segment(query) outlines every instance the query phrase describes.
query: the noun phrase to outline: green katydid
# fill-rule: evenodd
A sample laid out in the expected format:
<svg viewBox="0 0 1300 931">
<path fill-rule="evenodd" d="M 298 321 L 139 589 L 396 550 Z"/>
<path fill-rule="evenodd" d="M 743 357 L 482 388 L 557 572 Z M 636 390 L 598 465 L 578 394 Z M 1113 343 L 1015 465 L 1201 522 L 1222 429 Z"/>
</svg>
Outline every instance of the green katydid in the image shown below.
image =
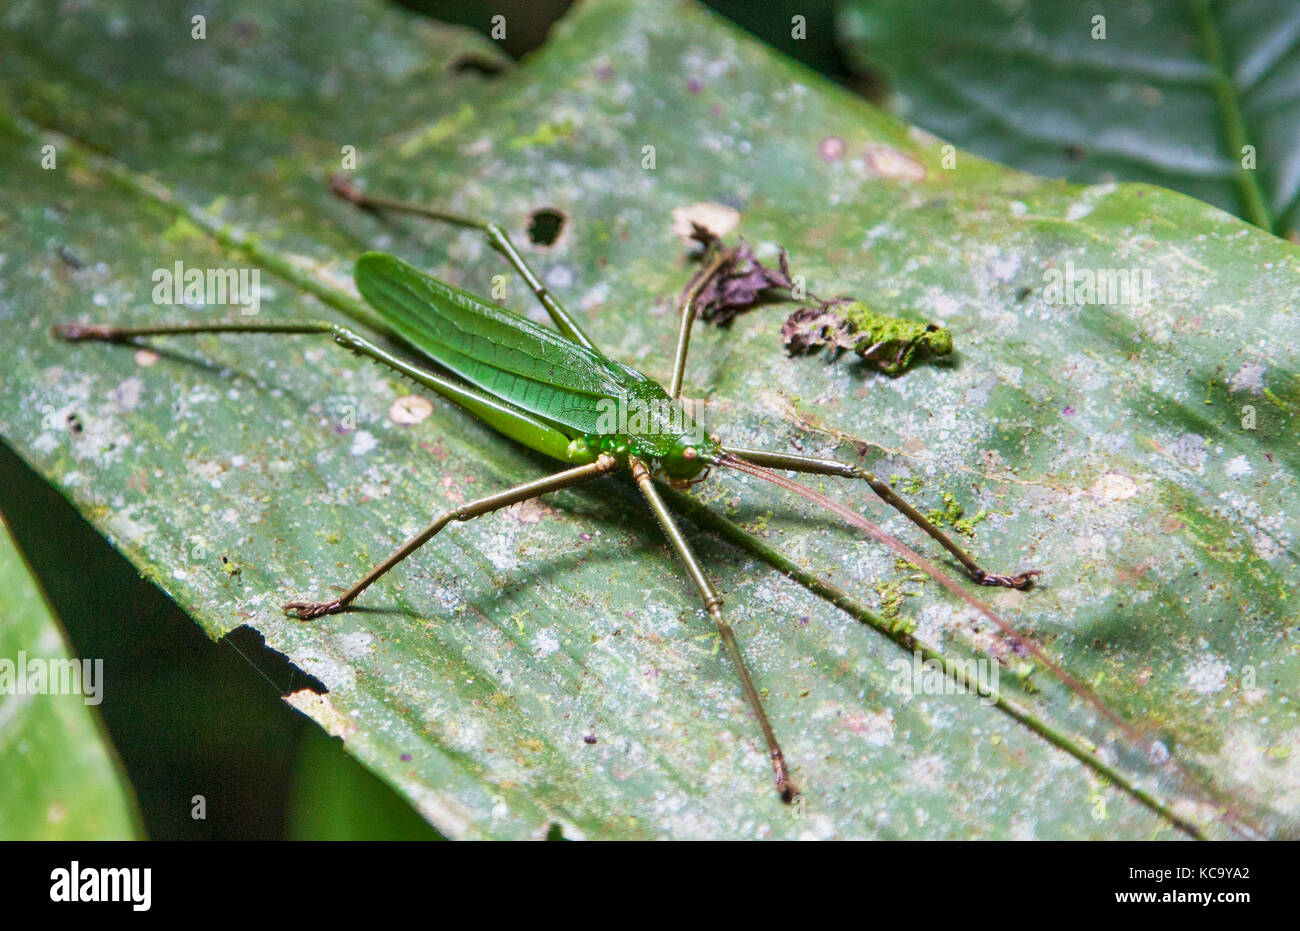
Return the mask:
<svg viewBox="0 0 1300 931">
<path fill-rule="evenodd" d="M 691 283 L 682 297 L 679 337 L 669 390 L 639 371 L 603 355 L 522 258 L 503 230 L 496 224 L 440 210 L 364 196 L 349 185 L 335 185 L 336 193 L 367 209 L 405 211 L 480 231 L 521 275 L 557 327 L 547 328 L 427 275 L 392 255 L 366 252 L 356 263 L 355 285 L 394 333 L 431 364 L 416 363 L 397 355 L 348 327 L 328 322 L 251 322 L 133 327 L 69 323 L 54 326 L 53 334 L 66 340 L 130 341 L 142 337 L 205 333 L 326 334 L 347 349 L 376 360 L 464 408 L 503 435 L 565 464 L 559 472 L 475 500 L 440 514 L 338 597 L 318 602 L 289 602 L 284 610 L 306 621 L 347 609 L 364 590 L 449 525 L 619 471 L 628 472 L 685 567 L 713 621 L 765 739 L 780 796 L 788 802 L 795 793 L 783 755 L 718 594 L 657 489 L 656 478 L 678 486 L 703 481 L 712 467 L 733 468 L 804 496 L 891 549 L 997 625 L 1008 636 L 1131 737 L 1135 731 L 1025 637 L 934 564 L 851 509 L 790 479 L 783 471 L 859 479 L 942 546 L 977 584 L 1026 589 L 1038 572 L 1003 575 L 988 572 L 885 482 L 856 465 L 836 460 L 728 446 L 715 434 L 704 435 L 682 409 L 681 391 L 696 302 L 705 282 L 721 261 L 717 256 Z M 609 425 L 610 402 L 639 406 L 636 428 Z"/>
</svg>

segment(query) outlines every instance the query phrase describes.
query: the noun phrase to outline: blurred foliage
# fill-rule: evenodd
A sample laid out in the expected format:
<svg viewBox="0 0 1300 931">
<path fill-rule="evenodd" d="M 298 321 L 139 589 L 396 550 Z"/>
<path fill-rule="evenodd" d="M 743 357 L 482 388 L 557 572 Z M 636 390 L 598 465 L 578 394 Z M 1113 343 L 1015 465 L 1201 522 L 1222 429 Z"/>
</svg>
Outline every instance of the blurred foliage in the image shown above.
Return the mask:
<svg viewBox="0 0 1300 931">
<path fill-rule="evenodd" d="M 906 119 L 988 158 L 1035 173 L 1083 182 L 1114 180 L 1147 182 L 1180 190 L 1289 238 L 1296 238 L 1300 207 L 1300 6 L 1292 0 L 1032 0 L 1011 4 L 997 0 L 842 0 L 838 18 L 845 49 L 855 67 L 882 71 L 889 89 L 888 105 Z"/>
<path fill-rule="evenodd" d="M 389 786 L 343 752 L 342 742 L 317 728 L 305 730 L 296 758 L 289 810 L 288 838 L 304 840 L 438 840 L 442 837 L 408 805 L 401 801 Z"/>
<path fill-rule="evenodd" d="M 244 627 L 217 641 L 209 640 L 163 592 L 146 580 L 76 513 L 69 503 L 0 442 L 0 512 L 9 516 L 26 553 L 43 568 L 43 578 L 66 623 L 72 655 L 102 657 L 111 683 L 111 698 L 93 710 L 121 760 L 120 767 L 140 801 L 141 833 L 152 839 L 336 839 L 437 837 L 404 801 L 362 767 L 308 720 L 279 700 L 279 695 L 305 684 L 299 672 L 263 645 L 258 634 Z M 72 798 L 85 800 L 100 819 L 113 817 L 115 809 L 87 792 L 87 781 Z M 14 788 L 0 785 L 0 817 L 25 810 L 9 801 L 20 796 Z M 61 823 L 68 837 L 88 837 L 87 822 L 66 818 Z M 0 638 L 18 633 L 6 612 L 0 612 Z M 82 734 L 79 753 L 94 753 L 97 745 L 94 734 Z M 196 794 L 206 799 L 206 817 L 191 817 Z M 36 830 L 0 830 L 0 836 L 35 838 Z M 12 659 L 17 649 L 5 639 L 0 655 Z M 57 787 L 50 775 L 58 772 L 55 759 L 42 780 Z M 24 771 L 16 765 L 2 770 L 13 779 Z M 357 816 L 364 799 L 365 823 Z M 326 788 L 339 792 L 331 803 Z"/>
<path fill-rule="evenodd" d="M 0 703 L 0 840 L 117 840 L 137 837 L 135 804 L 101 728 L 96 710 L 106 691 L 101 658 L 70 652 L 54 615 L 10 535 L 4 520 L 0 517 L 0 660 L 7 666 Z"/>
</svg>

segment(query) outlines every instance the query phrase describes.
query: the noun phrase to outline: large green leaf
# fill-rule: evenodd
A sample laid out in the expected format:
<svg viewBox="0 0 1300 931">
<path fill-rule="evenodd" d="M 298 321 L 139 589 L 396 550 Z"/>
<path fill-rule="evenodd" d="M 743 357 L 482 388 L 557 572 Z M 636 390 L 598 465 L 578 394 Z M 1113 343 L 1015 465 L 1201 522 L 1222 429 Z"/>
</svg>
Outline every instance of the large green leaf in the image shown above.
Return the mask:
<svg viewBox="0 0 1300 931">
<path fill-rule="evenodd" d="M 302 1 L 272 13 L 255 6 L 214 7 L 206 47 L 188 44 L 188 11 L 137 20 L 126 3 L 61 19 L 60 33 L 31 10 L 6 15 L 3 91 L 15 116 L 4 134 L 7 354 L 0 432 L 214 636 L 246 622 L 329 689 L 292 698 L 449 836 L 544 836 L 554 823 L 571 837 L 1130 837 L 1297 832 L 1293 536 L 1298 278 L 1295 248 L 1199 202 L 1144 186 L 1080 188 L 1007 171 L 962 153 L 946 172 L 939 143 L 777 57 L 691 4 L 610 0 L 579 6 L 535 58 L 491 81 L 449 65 L 477 44 L 386 10 Z M 858 457 L 937 507 L 944 492 L 976 516 L 970 547 L 996 568 L 1042 567 L 1042 588 L 991 600 L 1125 717 L 1162 740 L 1173 762 L 1153 761 L 1059 683 L 1016 657 L 949 597 L 807 505 L 728 474 L 673 500 L 692 516 L 693 540 L 718 580 L 805 797 L 784 808 L 769 787 L 760 739 L 696 598 L 635 493 L 619 479 L 453 528 L 365 596 L 367 610 L 304 624 L 280 616 L 279 603 L 349 583 L 437 510 L 555 468 L 441 402 L 417 425 L 389 413 L 403 382 L 312 338 L 216 337 L 168 342 L 160 360 L 119 346 L 54 344 L 45 331 L 57 319 L 204 319 L 236 311 L 153 306 L 152 270 L 257 263 L 275 274 L 260 313 L 276 319 L 354 312 L 349 267 L 363 249 L 381 247 L 484 295 L 505 268 L 475 234 L 360 214 L 324 190 L 343 145 L 357 146 L 359 184 L 500 219 L 521 242 L 532 210 L 557 207 L 569 222 L 553 248 L 525 250 L 607 353 L 665 378 L 674 346 L 672 298 L 689 276 L 672 211 L 708 200 L 738 209 L 741 232 L 769 258 L 783 243 L 814 294 L 852 294 L 883 310 L 939 319 L 956 332 L 957 356 L 892 380 L 853 363 L 787 359 L 779 344 L 780 311 L 763 310 L 695 336 L 687 393 L 709 397 L 711 424 L 734 443 Z M 912 694 L 897 681 L 916 644 L 951 661 L 994 654 L 1006 662 L 1000 706 L 963 694 Z M 1156 287 L 1141 306 L 1067 305 L 1044 298 L 1045 272 L 1069 262 L 1079 269 L 1147 268 Z M 867 508 L 865 488 L 813 482 Z M 59 169 L 39 169 L 40 143 L 59 147 Z M 506 303 L 539 314 L 513 278 Z M 918 539 L 902 521 L 871 510 L 892 531 Z M 75 411 L 83 432 L 58 427 Z"/>
<path fill-rule="evenodd" d="M 134 802 L 93 707 L 113 691 L 112 677 L 122 671 L 108 669 L 91 657 L 72 657 L 58 623 L 4 523 L 0 519 L 0 661 L 6 665 L 0 696 L 0 752 L 5 762 L 0 769 L 0 840 L 96 840 L 133 838 L 138 832 Z"/>
<path fill-rule="evenodd" d="M 891 106 L 917 124 L 989 158 L 1030 171 L 1083 182 L 1127 180 L 1161 184 L 1188 193 L 1293 239 L 1300 221 L 1300 151 L 1294 143 L 1300 124 L 1300 102 L 1294 92 L 1300 72 L 1300 7 L 1288 0 L 1154 0 L 1141 3 L 1089 0 L 1031 0 L 1016 4 L 985 0 L 844 0 L 838 20 L 844 47 L 857 66 L 880 69 L 888 78 Z"/>
</svg>

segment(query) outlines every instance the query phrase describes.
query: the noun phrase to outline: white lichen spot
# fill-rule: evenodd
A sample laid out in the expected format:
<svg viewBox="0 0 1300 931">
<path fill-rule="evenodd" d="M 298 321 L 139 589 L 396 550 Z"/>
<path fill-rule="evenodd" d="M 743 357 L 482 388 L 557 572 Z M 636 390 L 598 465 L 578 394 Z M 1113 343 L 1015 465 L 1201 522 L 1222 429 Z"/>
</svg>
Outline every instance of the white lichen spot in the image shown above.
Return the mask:
<svg viewBox="0 0 1300 931">
<path fill-rule="evenodd" d="M 1254 470 L 1245 456 L 1241 455 L 1229 460 L 1225 465 L 1225 473 L 1229 478 L 1238 479 L 1253 474 Z"/>
<path fill-rule="evenodd" d="M 1187 678 L 1188 685 L 1192 690 L 1205 695 L 1217 693 L 1226 687 L 1227 676 L 1230 670 L 1228 664 L 1216 657 L 1207 653 L 1195 662 L 1189 670 Z"/>
<path fill-rule="evenodd" d="M 337 637 L 336 642 L 341 652 L 350 660 L 358 660 L 370 654 L 373 650 L 374 636 L 366 631 L 358 631 Z"/>
<path fill-rule="evenodd" d="M 332 656 L 303 657 L 298 659 L 297 663 L 303 670 L 323 683 L 330 692 L 350 691 L 356 687 L 356 670 L 351 663 L 331 655 Z"/>
<path fill-rule="evenodd" d="M 738 211 L 729 206 L 713 202 L 701 202 L 673 209 L 671 214 L 674 234 L 687 244 L 692 242 L 691 234 L 693 223 L 703 227 L 719 237 L 724 237 L 738 225 L 740 216 Z"/>
<path fill-rule="evenodd" d="M 109 533 L 123 541 L 135 543 L 142 542 L 157 530 L 156 525 L 136 520 L 129 509 L 112 513 L 106 520 Z"/>
<path fill-rule="evenodd" d="M 1266 370 L 1266 365 L 1262 363 L 1247 363 L 1242 365 L 1238 371 L 1227 380 L 1232 392 L 1243 391 L 1249 391 L 1253 393 L 1260 393 L 1264 387 L 1263 377 Z"/>
<path fill-rule="evenodd" d="M 139 404 L 144 385 L 141 379 L 134 376 L 123 381 L 111 392 L 109 396 L 115 407 L 122 412 L 133 411 Z"/>
<path fill-rule="evenodd" d="M 504 517 L 517 523 L 530 525 L 539 523 L 542 518 L 552 512 L 551 508 L 543 502 L 536 499 L 530 499 L 525 501 L 516 503 L 503 508 L 501 513 Z"/>
<path fill-rule="evenodd" d="M 895 740 L 895 723 L 892 709 L 886 708 L 873 713 L 861 715 L 848 715 L 849 728 L 862 735 L 868 747 L 877 748 L 887 746 Z"/>
<path fill-rule="evenodd" d="M 1094 210 L 1094 205 L 1085 201 L 1072 203 L 1067 209 L 1066 214 L 1066 219 L 1072 222 L 1080 220 L 1090 214 Z"/>
<path fill-rule="evenodd" d="M 421 422 L 432 414 L 433 410 L 432 402 L 420 395 L 407 395 L 396 398 L 388 408 L 388 414 L 391 421 L 400 425 L 409 425 Z"/>
<path fill-rule="evenodd" d="M 818 147 L 820 157 L 827 162 L 835 162 L 842 158 L 846 150 L 846 143 L 842 138 L 835 136 L 822 139 Z"/>
<path fill-rule="evenodd" d="M 1203 468 L 1208 455 L 1205 438 L 1197 434 L 1187 433 L 1179 436 L 1170 446 L 1169 451 L 1177 461 L 1191 469 L 1198 471 Z"/>
<path fill-rule="evenodd" d="M 1276 539 L 1267 532 L 1260 530 L 1251 535 L 1252 547 L 1260 558 L 1268 562 L 1272 562 L 1280 558 L 1286 551 L 1284 546 Z"/>
<path fill-rule="evenodd" d="M 939 754 L 927 754 L 919 757 L 908 766 L 908 782 L 915 788 L 923 790 L 937 791 L 943 788 L 947 769 L 947 764 L 943 756 Z"/>
<path fill-rule="evenodd" d="M 572 287 L 574 282 L 574 273 L 570 267 L 563 265 L 555 265 L 548 270 L 545 281 L 548 286 L 553 289 L 560 290 L 566 289 Z"/>
<path fill-rule="evenodd" d="M 461 605 L 463 600 L 460 593 L 456 590 L 452 588 L 444 586 L 438 586 L 431 589 L 431 594 L 440 607 L 447 611 L 453 611 Z"/>
<path fill-rule="evenodd" d="M 49 453 L 56 449 L 60 444 L 60 435 L 52 431 L 47 430 L 41 433 L 32 443 L 32 447 L 37 451 L 43 453 Z"/>
<path fill-rule="evenodd" d="M 1011 820 L 1010 827 L 1010 836 L 1012 840 L 1023 841 L 1031 841 L 1037 839 L 1036 828 L 1036 822 L 1017 816 Z"/>
<path fill-rule="evenodd" d="M 834 823 L 828 815 L 817 813 L 807 818 L 807 825 L 799 835 L 799 839 L 804 841 L 817 840 L 831 840 L 835 835 Z"/>
<path fill-rule="evenodd" d="M 369 431 L 361 430 L 354 435 L 350 451 L 353 456 L 362 456 L 372 451 L 378 446 L 378 442 L 374 436 Z"/>
<path fill-rule="evenodd" d="M 1115 472 L 1110 472 L 1099 477 L 1092 485 L 1090 491 L 1093 496 L 1103 504 L 1107 504 L 1131 498 L 1137 494 L 1138 487 L 1134 479 L 1121 473 Z"/>
<path fill-rule="evenodd" d="M 957 313 L 960 309 L 960 303 L 949 294 L 935 290 L 925 295 L 922 302 L 926 309 L 940 319 L 946 319 Z"/>
<path fill-rule="evenodd" d="M 608 300 L 611 288 L 610 282 L 605 280 L 590 288 L 582 297 L 578 303 L 581 310 L 590 310 L 603 304 Z"/>
<path fill-rule="evenodd" d="M 990 262 L 990 269 L 996 280 L 1006 283 L 1012 280 L 1021 267 L 1021 259 L 1019 253 L 1013 253 L 1009 255 L 996 257 Z"/>
<path fill-rule="evenodd" d="M 558 651 L 560 646 L 559 641 L 554 631 L 550 628 L 543 628 L 536 633 L 534 640 L 534 649 L 538 657 L 547 657 Z"/>
<path fill-rule="evenodd" d="M 150 367 L 159 361 L 160 356 L 156 351 L 145 348 L 141 348 L 136 351 L 134 355 L 134 360 L 137 365 L 141 367 Z"/>
</svg>

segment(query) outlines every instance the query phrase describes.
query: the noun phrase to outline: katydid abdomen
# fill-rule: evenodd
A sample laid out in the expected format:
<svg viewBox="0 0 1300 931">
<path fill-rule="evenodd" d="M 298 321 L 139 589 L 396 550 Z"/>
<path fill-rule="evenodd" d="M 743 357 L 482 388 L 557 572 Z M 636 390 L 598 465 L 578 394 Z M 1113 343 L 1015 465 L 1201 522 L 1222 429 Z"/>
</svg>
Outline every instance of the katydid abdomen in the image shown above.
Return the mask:
<svg viewBox="0 0 1300 931">
<path fill-rule="evenodd" d="M 625 462 L 628 454 L 660 462 L 672 477 L 689 478 L 701 472 L 706 454 L 717 453 L 709 439 L 696 429 L 684 406 L 654 380 L 638 370 L 571 341 L 559 333 L 431 277 L 389 253 L 365 253 L 356 262 L 355 281 L 360 292 L 408 344 L 462 380 L 541 419 L 577 443 L 568 447 L 567 462 L 591 461 L 602 450 Z"/>
</svg>

